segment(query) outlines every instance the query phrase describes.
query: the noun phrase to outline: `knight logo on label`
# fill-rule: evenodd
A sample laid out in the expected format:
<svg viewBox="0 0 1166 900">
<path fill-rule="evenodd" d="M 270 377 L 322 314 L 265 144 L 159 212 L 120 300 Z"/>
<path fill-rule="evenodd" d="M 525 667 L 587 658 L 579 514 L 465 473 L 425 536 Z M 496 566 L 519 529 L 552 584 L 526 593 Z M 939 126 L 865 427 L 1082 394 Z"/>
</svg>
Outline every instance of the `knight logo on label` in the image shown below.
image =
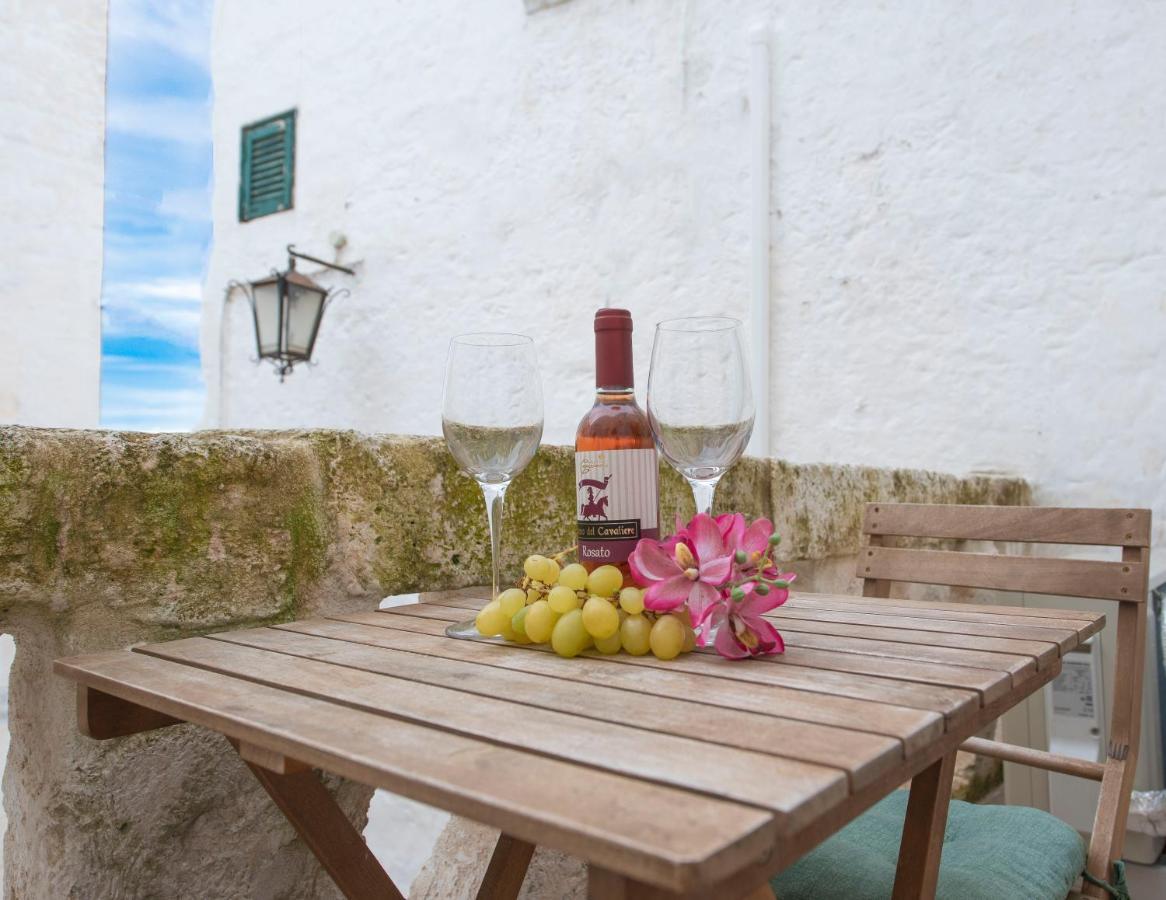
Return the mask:
<svg viewBox="0 0 1166 900">
<path fill-rule="evenodd" d="M 586 562 L 625 562 L 641 537 L 658 537 L 657 506 L 657 459 L 655 449 L 648 448 L 610 451 L 582 451 L 576 453 L 576 479 L 578 506 L 578 533 L 581 559 Z"/>
</svg>

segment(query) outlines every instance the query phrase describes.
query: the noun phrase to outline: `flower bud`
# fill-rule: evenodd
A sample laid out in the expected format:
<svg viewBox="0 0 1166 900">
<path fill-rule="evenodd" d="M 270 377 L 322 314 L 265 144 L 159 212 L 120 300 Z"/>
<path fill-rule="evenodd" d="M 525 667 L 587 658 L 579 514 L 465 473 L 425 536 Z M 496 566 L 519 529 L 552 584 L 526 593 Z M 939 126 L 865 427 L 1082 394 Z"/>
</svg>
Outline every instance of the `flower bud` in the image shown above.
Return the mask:
<svg viewBox="0 0 1166 900">
<path fill-rule="evenodd" d="M 785 580 L 778 579 L 770 582 L 773 587 L 780 589 L 785 589 L 789 587 L 790 583 Z"/>
<path fill-rule="evenodd" d="M 782 539 L 780 535 L 775 533 L 769 537 L 768 541 L 771 546 L 775 546 L 779 544 Z"/>
<path fill-rule="evenodd" d="M 735 552 L 734 559 L 738 565 L 743 565 L 746 563 L 748 558 L 746 553 L 740 549 Z"/>
<path fill-rule="evenodd" d="M 757 583 L 755 587 L 756 593 L 763 596 L 768 594 L 770 592 L 770 588 L 767 584 L 763 583 Z"/>
<path fill-rule="evenodd" d="M 745 596 L 745 593 L 743 589 L 739 587 L 734 587 L 731 592 L 731 598 L 735 601 L 739 602 L 744 600 Z"/>
</svg>

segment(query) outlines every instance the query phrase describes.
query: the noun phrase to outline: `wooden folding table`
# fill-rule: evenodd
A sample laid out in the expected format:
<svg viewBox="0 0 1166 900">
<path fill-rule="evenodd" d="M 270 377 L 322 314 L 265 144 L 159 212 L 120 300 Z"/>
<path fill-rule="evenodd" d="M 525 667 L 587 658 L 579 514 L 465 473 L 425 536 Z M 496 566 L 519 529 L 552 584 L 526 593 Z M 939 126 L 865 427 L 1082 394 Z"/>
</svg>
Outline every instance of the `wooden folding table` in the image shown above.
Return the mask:
<svg viewBox="0 0 1166 900">
<path fill-rule="evenodd" d="M 668 662 L 624 654 L 560 659 L 550 649 L 450 639 L 443 630 L 482 604 L 480 590 L 422 594 L 420 603 L 373 612 L 316 619 L 58 660 L 55 671 L 77 682 L 80 729 L 94 739 L 112 738 L 185 721 L 225 734 L 348 898 L 401 896 L 318 779 L 315 768 L 395 792 L 500 829 L 502 833 L 478 896 L 516 897 L 535 844 L 554 847 L 588 860 L 591 897 L 729 898 L 768 895 L 766 880 L 902 784 L 914 778 L 895 896 L 920 898 L 933 892 L 955 748 L 1058 674 L 1063 654 L 1100 629 L 1105 619 L 1090 613 L 799 594 L 773 613 L 788 645 L 785 655 L 733 662 L 701 650 Z"/>
</svg>

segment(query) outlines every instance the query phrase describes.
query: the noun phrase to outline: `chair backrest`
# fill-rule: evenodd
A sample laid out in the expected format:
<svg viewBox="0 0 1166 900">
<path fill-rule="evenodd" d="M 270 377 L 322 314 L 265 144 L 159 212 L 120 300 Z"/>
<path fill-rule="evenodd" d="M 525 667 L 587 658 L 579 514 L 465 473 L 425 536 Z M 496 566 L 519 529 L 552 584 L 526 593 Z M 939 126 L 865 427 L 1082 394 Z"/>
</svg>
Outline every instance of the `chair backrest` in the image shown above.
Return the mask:
<svg viewBox="0 0 1166 900">
<path fill-rule="evenodd" d="M 1118 602 L 1117 647 L 1122 664 L 1116 667 L 1108 750 L 1088 857 L 1087 871 L 1109 879 L 1113 862 L 1121 857 L 1139 743 L 1146 629 L 1151 512 L 1144 509 L 1089 509 L 873 503 L 866 507 L 862 532 L 869 537 L 858 558 L 857 573 L 863 580 L 863 596 L 889 598 L 892 582 L 933 584 L 1102 599 Z M 1121 561 L 992 554 L 894 547 L 889 542 L 900 537 L 1121 547 Z"/>
</svg>

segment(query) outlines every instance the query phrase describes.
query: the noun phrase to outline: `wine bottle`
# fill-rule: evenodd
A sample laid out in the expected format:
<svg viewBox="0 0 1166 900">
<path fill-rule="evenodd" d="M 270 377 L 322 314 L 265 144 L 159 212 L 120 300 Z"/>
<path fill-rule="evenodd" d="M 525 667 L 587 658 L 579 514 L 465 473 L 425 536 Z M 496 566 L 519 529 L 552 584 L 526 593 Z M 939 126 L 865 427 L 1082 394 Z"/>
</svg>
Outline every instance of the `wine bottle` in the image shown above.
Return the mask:
<svg viewBox="0 0 1166 900">
<path fill-rule="evenodd" d="M 657 453 L 647 416 L 635 401 L 632 353 L 632 320 L 629 310 L 606 308 L 597 311 L 594 322 L 596 362 L 596 400 L 578 426 L 575 449 L 579 561 L 590 570 L 605 564 L 616 565 L 627 574 L 627 560 L 640 538 L 659 538 L 659 511 Z"/>
</svg>

